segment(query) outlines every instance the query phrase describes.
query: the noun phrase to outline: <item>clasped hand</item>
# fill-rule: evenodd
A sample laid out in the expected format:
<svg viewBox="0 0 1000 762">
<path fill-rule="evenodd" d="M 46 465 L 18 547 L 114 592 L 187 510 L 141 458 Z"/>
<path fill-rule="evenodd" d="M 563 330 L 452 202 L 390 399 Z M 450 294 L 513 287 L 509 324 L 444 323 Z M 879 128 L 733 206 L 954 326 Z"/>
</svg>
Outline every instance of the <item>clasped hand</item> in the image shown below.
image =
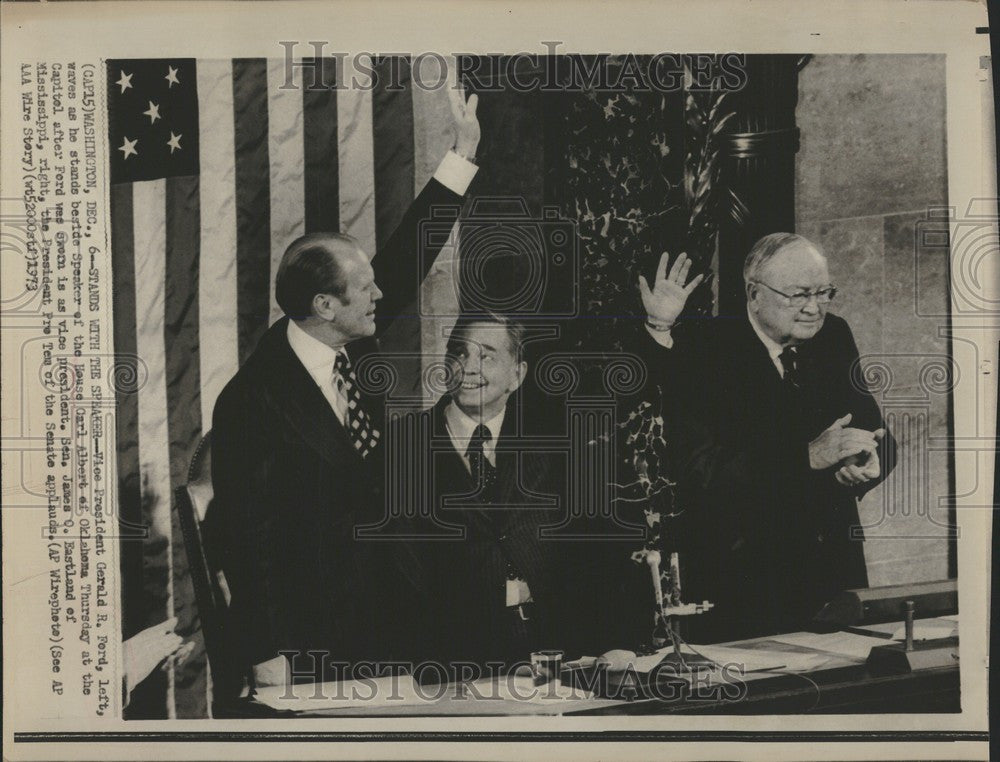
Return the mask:
<svg viewBox="0 0 1000 762">
<path fill-rule="evenodd" d="M 853 417 L 850 413 L 837 420 L 809 444 L 809 455 L 810 467 L 814 470 L 822 470 L 837 466 L 835 477 L 839 483 L 845 486 L 853 486 L 873 480 L 880 475 L 880 464 L 877 452 L 878 445 L 887 433 L 883 427 L 872 432 L 847 426 Z"/>
</svg>

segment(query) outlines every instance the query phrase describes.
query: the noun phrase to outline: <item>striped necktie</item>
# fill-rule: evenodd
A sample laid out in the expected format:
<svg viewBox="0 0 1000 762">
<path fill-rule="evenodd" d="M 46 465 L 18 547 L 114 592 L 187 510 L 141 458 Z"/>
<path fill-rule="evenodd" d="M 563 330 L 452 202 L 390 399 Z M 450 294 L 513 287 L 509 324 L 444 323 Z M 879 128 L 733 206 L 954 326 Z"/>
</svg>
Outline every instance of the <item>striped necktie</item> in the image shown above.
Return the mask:
<svg viewBox="0 0 1000 762">
<path fill-rule="evenodd" d="M 354 373 L 350 361 L 345 352 L 341 351 L 337 354 L 334 365 L 334 381 L 338 390 L 348 402 L 345 425 L 353 444 L 363 458 L 367 456 L 377 445 L 380 433 L 374 426 L 370 417 L 363 408 Z"/>
</svg>

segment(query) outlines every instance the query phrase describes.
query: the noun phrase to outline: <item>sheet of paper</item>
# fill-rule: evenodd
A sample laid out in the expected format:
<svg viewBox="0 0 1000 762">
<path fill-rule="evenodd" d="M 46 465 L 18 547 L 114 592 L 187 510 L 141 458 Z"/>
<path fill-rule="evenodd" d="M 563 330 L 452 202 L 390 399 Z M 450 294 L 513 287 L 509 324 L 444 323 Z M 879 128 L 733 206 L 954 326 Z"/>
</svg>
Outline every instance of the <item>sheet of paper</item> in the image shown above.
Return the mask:
<svg viewBox="0 0 1000 762">
<path fill-rule="evenodd" d="M 793 672 L 802 672 L 821 669 L 831 661 L 831 655 L 815 652 L 783 651 L 713 645 L 691 647 L 703 656 L 720 665 L 736 665 L 741 672 L 754 672 L 772 670 L 783 670 Z"/>
<path fill-rule="evenodd" d="M 700 661 L 699 656 L 721 665 L 738 665 L 741 672 L 753 672 L 774 669 L 784 669 L 790 671 L 807 671 L 824 668 L 830 660 L 830 654 L 820 653 L 816 650 L 805 652 L 794 650 L 772 650 L 749 647 L 738 647 L 715 645 L 686 645 L 683 651 L 685 659 L 692 662 Z M 633 670 L 639 674 L 650 673 L 657 665 L 673 655 L 673 647 L 667 647 L 648 655 L 638 656 L 630 661 Z M 584 663 L 593 657 L 582 657 L 579 661 Z"/>
<path fill-rule="evenodd" d="M 381 707 L 411 705 L 427 701 L 426 694 L 420 694 L 410 675 L 401 675 L 359 680 L 321 683 L 299 684 L 290 687 L 280 686 L 269 686 L 257 689 L 256 700 L 275 709 L 285 711 L 310 711 L 323 709 L 363 707 L 375 709 Z"/>
<path fill-rule="evenodd" d="M 506 713 L 499 704 L 509 703 L 553 706 L 557 703 L 572 704 L 593 699 L 592 692 L 559 683 L 535 687 L 531 677 L 518 675 L 500 678 L 485 678 L 462 685 L 456 684 L 428 686 L 417 686 L 410 676 L 390 677 L 329 683 L 295 685 L 288 689 L 284 687 L 267 687 L 258 689 L 256 700 L 277 710 L 301 712 L 356 712 L 392 713 L 396 710 L 447 712 L 449 707 L 457 713 L 475 713 L 475 704 L 482 713 Z"/>
<path fill-rule="evenodd" d="M 958 622 L 937 619 L 918 622 L 914 623 L 914 640 L 928 640 L 954 637 L 958 635 Z M 893 632 L 891 637 L 895 640 L 905 640 L 905 625 L 900 625 Z"/>
<path fill-rule="evenodd" d="M 849 657 L 860 662 L 866 660 L 872 647 L 886 645 L 886 640 L 882 638 L 862 635 L 848 632 L 839 632 L 822 634 L 803 632 L 772 636 L 774 641 L 807 648 L 826 653 Z"/>
<path fill-rule="evenodd" d="M 940 618 L 915 619 L 914 626 L 914 639 L 923 640 L 958 636 L 958 624 L 956 620 Z M 900 640 L 904 639 L 905 624 L 901 621 L 865 625 L 853 629 L 867 631 L 885 638 Z"/>
<path fill-rule="evenodd" d="M 535 687 L 531 676 L 518 676 L 502 678 L 485 678 L 471 682 L 468 691 L 475 689 L 481 695 L 497 696 L 504 700 L 534 703 L 550 703 L 556 701 L 578 701 L 593 698 L 593 693 L 580 688 L 558 683 Z"/>
</svg>

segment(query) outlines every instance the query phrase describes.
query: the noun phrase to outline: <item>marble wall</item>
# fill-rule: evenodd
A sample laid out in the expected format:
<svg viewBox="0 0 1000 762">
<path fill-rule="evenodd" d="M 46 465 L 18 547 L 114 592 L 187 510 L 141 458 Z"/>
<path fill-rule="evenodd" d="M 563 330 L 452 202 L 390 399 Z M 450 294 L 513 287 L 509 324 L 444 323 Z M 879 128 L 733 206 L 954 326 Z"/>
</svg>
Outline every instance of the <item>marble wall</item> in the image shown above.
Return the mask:
<svg viewBox="0 0 1000 762">
<path fill-rule="evenodd" d="M 885 484 L 872 491 L 862 502 L 862 523 L 866 525 L 866 554 L 871 585 L 945 578 L 949 572 L 948 497 L 952 493 L 949 456 L 944 447 L 950 419 L 949 388 L 956 382 L 948 357 L 948 252 L 944 225 L 933 211 L 946 205 L 945 57 L 933 55 L 830 55 L 813 57 L 800 74 L 797 119 L 802 135 L 796 170 L 796 231 L 819 243 L 828 255 L 833 281 L 841 290 L 832 310 L 850 320 L 868 377 L 900 445 L 900 463 Z"/>
</svg>

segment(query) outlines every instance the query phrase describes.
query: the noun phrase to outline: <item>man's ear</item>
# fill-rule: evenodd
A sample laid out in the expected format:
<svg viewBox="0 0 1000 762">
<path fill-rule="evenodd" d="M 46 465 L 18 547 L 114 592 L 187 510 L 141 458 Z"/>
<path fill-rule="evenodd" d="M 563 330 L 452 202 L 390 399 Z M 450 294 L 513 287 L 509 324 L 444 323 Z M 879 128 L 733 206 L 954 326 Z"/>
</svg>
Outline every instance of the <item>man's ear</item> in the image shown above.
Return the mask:
<svg viewBox="0 0 1000 762">
<path fill-rule="evenodd" d="M 515 372 L 515 379 L 509 391 L 511 394 L 520 387 L 526 377 L 527 369 L 527 364 L 524 360 L 517 364 Z"/>
<path fill-rule="evenodd" d="M 334 319 L 338 306 L 338 302 L 331 294 L 318 293 L 313 297 L 312 304 L 312 311 L 315 316 L 328 321 Z"/>
</svg>

